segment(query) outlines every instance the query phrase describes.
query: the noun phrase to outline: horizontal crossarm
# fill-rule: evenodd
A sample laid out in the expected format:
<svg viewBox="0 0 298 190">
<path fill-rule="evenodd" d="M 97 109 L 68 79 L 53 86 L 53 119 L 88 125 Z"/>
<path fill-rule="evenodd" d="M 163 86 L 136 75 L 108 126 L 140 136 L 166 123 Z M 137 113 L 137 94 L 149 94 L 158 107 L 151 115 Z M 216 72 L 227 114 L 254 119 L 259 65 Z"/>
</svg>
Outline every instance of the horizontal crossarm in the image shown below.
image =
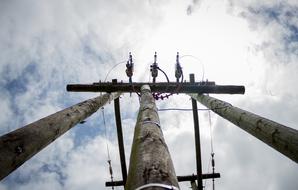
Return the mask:
<svg viewBox="0 0 298 190">
<path fill-rule="evenodd" d="M 197 179 L 197 175 L 189 175 L 187 176 L 177 176 L 178 182 L 193 181 L 195 181 Z M 216 178 L 220 178 L 220 173 L 211 173 L 209 174 L 202 174 L 202 179 L 209 179 Z M 123 181 L 114 181 L 112 182 L 110 181 L 105 183 L 106 187 L 117 186 L 122 186 L 124 185 Z"/>
<path fill-rule="evenodd" d="M 203 94 L 201 93 L 223 94 L 244 94 L 245 90 L 245 86 L 225 85 L 215 85 L 215 82 L 201 82 L 191 83 L 187 82 L 179 83 L 172 82 L 166 83 L 168 82 L 154 83 L 118 83 L 102 82 L 97 83 L 89 84 L 68 84 L 66 88 L 67 91 L 78 92 L 140 92 L 140 87 L 146 84 L 150 86 L 151 92 L 170 93 L 198 93 Z"/>
</svg>

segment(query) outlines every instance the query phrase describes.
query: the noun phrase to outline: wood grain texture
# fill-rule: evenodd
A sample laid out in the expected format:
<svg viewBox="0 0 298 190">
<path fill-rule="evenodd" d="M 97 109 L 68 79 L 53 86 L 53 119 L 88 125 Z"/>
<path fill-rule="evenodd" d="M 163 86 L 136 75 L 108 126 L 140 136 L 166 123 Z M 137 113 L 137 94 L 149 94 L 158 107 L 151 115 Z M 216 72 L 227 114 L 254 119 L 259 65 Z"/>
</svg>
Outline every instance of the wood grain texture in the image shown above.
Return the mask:
<svg viewBox="0 0 298 190">
<path fill-rule="evenodd" d="M 198 101 L 219 115 L 228 120 L 234 124 L 265 143 L 294 161 L 298 164 L 298 132 L 296 129 L 290 128 L 268 119 L 247 111 L 243 110 L 239 108 L 235 107 L 228 103 L 209 96 L 203 95 L 193 94 L 189 94 L 190 96 Z"/>
<path fill-rule="evenodd" d="M 146 85 L 142 87 L 141 93 L 140 108 L 136 125 L 135 130 L 131 154 L 130 160 L 130 164 L 127 182 L 125 188 L 127 190 L 132 190 L 149 183 L 159 183 L 163 184 L 172 185 L 178 187 L 178 181 L 176 176 L 171 158 L 160 127 L 160 123 L 157 110 L 154 99 L 151 93 L 149 85 Z M 146 188 L 146 189 L 152 190 L 165 189 L 159 187 Z"/>
<path fill-rule="evenodd" d="M 112 100 L 120 96 L 120 93 L 114 93 L 112 94 L 105 94 L 92 99 L 87 100 L 70 107 L 46 117 L 39 120 L 16 130 L 4 135 L 0 137 L 0 179 L 4 178 L 45 147 L 63 134 L 77 124 L 81 122 L 95 112 L 101 107 Z"/>
</svg>

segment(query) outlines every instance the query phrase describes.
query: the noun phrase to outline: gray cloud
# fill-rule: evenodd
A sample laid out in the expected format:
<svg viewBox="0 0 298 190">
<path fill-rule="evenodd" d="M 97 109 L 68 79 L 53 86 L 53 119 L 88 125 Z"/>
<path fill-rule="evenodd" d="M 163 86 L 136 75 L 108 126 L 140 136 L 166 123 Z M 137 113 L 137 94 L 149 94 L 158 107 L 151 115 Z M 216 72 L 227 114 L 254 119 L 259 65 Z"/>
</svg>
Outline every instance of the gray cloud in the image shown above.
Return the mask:
<svg viewBox="0 0 298 190">
<path fill-rule="evenodd" d="M 0 7 L 0 22 L 1 26 L 0 37 L 0 66 L 1 108 L 3 113 L 0 118 L 1 125 L 0 132 L 3 134 L 48 115 L 83 99 L 94 96 L 94 94 L 73 94 L 65 92 L 65 84 L 79 82 L 88 83 L 103 80 L 106 73 L 114 64 L 124 59 L 133 45 L 140 43 L 143 39 L 143 34 L 151 31 L 160 21 L 160 14 L 154 3 L 117 1 L 112 3 L 93 1 L 87 3 L 68 1 L 47 1 L 43 2 L 29 1 L 24 2 L 10 1 L 2 1 Z M 104 181 L 108 180 L 107 171 L 105 152 L 105 140 L 102 140 L 103 129 L 98 128 L 97 135 L 93 135 L 94 141 L 82 134 L 75 134 L 84 130 L 79 126 L 41 152 L 0 183 L 2 189 L 79 189 L 83 186 L 88 185 L 88 190 L 104 186 Z M 98 117 L 92 117 L 87 121 L 85 129 L 92 128 L 98 121 Z M 108 121 L 112 120 L 111 115 L 112 109 L 107 106 L 106 112 Z M 115 159 L 114 168 L 119 168 L 117 156 L 112 155 Z M 125 76 L 124 71 L 122 75 L 114 71 L 114 76 Z M 111 144 L 110 149 L 116 152 L 115 144 Z M 77 144 L 75 137 L 85 140 Z M 111 136 L 111 140 L 115 141 L 115 136 Z M 120 179 L 117 171 L 114 175 Z M 83 153 L 86 157 L 80 157 Z"/>
<path fill-rule="evenodd" d="M 198 9 L 200 5 L 201 1 L 202 0 L 192 0 L 192 3 L 189 5 L 188 6 L 186 10 L 187 15 L 191 15 L 195 9 Z"/>
<path fill-rule="evenodd" d="M 236 2 L 234 1 L 230 1 L 233 8 L 234 6 L 235 13 L 246 19 L 249 22 L 251 29 L 256 30 L 262 35 L 260 47 L 265 54 L 266 58 L 272 63 L 278 64 L 279 63 L 291 63 L 297 59 L 297 53 L 298 45 L 297 47 L 298 36 L 297 11 L 298 4 L 293 1 L 280 1 L 273 3 L 259 2 L 249 3 L 241 1 Z"/>
<path fill-rule="evenodd" d="M 163 16 L 170 12 L 185 15 L 185 7 L 190 6 L 189 15 L 201 6 L 208 7 L 203 14 L 209 14 L 208 10 L 216 12 L 216 8 L 209 6 L 208 2 L 196 1 L 181 3 L 177 8 L 171 3 L 153 1 L 143 2 L 129 2 L 120 0 L 112 3 L 97 1 L 82 2 L 76 1 L 52 1 L 42 2 L 28 1 L 24 2 L 12 1 L 4 1 L 0 3 L 0 88 L 1 108 L 3 113 L 0 117 L 0 133 L 3 134 L 86 98 L 95 96 L 95 94 L 78 94 L 65 92 L 65 84 L 70 83 L 86 83 L 103 80 L 108 70 L 116 63 L 126 58 L 129 51 L 142 49 L 151 38 L 172 19 L 176 23 L 174 16 L 163 22 Z M 296 28 L 295 1 L 288 1 L 280 6 L 274 3 L 261 3 L 257 1 L 231 1 L 230 5 L 225 11 L 231 14 L 226 18 L 235 17 L 248 23 L 250 32 L 257 34 L 258 38 L 246 47 L 256 55 L 263 57 L 264 61 L 258 63 L 263 75 L 261 79 L 249 78 L 247 94 L 242 97 L 218 96 L 236 105 L 273 119 L 295 128 L 298 103 L 296 86 L 297 76 Z M 86 124 L 78 126 L 52 144 L 0 183 L 0 189 L 93 189 L 104 188 L 104 182 L 109 179 L 105 146 L 108 141 L 112 156 L 115 178 L 120 179 L 120 170 L 114 126 L 113 105 L 107 105 L 105 110 L 109 134 L 108 140 L 104 138 L 101 114 L 97 113 L 87 120 Z M 223 189 L 294 189 L 298 186 L 295 177 L 297 173 L 297 165 L 241 130 L 212 114 L 216 169 L 223 177 L 216 181 L 217 187 Z M 166 140 L 172 155 L 177 174 L 188 175 L 195 171 L 192 113 L 166 112 L 160 114 L 161 122 Z M 191 33 L 198 24 L 205 24 L 194 14 L 187 21 L 193 24 L 180 26 L 191 38 L 190 44 L 202 44 L 203 48 L 199 46 L 191 46 L 203 57 L 205 50 L 212 51 L 212 57 L 217 57 L 223 51 L 221 46 L 216 46 L 217 36 L 226 37 L 224 28 L 217 22 L 218 18 L 207 18 L 206 23 L 210 22 L 209 28 L 200 28 L 199 32 Z M 138 104 L 138 100 L 136 96 L 125 95 L 121 101 L 126 153 L 128 162 Z M 206 113 L 200 113 L 204 172 L 207 172 L 210 150 L 210 138 L 208 130 L 208 122 Z M 156 104 L 160 107 L 190 107 L 189 97 L 180 95 Z M 143 71 L 145 63 L 136 54 L 137 66 L 143 70 L 137 72 L 135 80 L 148 80 Z M 108 78 L 125 78 L 123 65 L 119 65 Z M 184 35 L 172 35 L 172 37 L 180 36 L 178 40 L 162 41 L 154 46 L 162 46 L 165 42 L 177 45 L 181 49 L 189 47 L 177 42 Z M 205 38 L 215 44 L 208 46 L 202 42 Z M 191 72 L 198 68 L 185 64 Z M 190 185 L 186 183 L 180 186 L 185 190 Z M 164 53 L 170 50 L 163 46 Z M 234 66 L 227 63 L 222 63 L 229 67 Z M 203 38 L 197 33 L 204 32 Z M 230 51 L 234 50 L 241 48 L 237 46 Z M 204 66 L 209 67 L 210 61 Z M 211 183 L 207 183 L 209 189 Z M 240 72 L 236 70 L 231 73 Z M 225 44 L 227 49 L 229 44 Z"/>
</svg>

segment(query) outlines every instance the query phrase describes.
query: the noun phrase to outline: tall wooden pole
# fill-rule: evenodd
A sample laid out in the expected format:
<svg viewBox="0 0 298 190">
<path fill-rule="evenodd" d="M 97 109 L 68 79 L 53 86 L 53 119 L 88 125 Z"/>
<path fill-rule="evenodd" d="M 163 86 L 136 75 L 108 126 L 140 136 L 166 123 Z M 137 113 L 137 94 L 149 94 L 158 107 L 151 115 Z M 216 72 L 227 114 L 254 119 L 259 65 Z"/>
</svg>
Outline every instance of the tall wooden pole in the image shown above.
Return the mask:
<svg viewBox="0 0 298 190">
<path fill-rule="evenodd" d="M 151 93 L 150 87 L 148 85 L 144 85 L 141 89 L 140 107 L 137 122 L 135 128 L 134 136 L 130 160 L 129 171 L 125 189 L 130 190 L 137 190 L 145 188 L 149 190 L 172 189 L 179 189 L 178 182 L 171 158 L 160 127 L 160 123 L 157 110 L 154 99 Z"/>
<path fill-rule="evenodd" d="M 103 106 L 110 101 L 118 97 L 119 97 L 120 93 L 114 93 L 110 94 L 105 94 L 101 96 L 91 99 L 82 102 L 58 112 L 9 133 L 0 137 L 0 179 L 2 179 L 8 175 L 41 150 L 56 139 L 74 126 L 88 117 L 98 110 L 99 108 Z"/>
<path fill-rule="evenodd" d="M 190 96 L 198 101 L 219 115 L 235 124 L 237 126 L 249 133 L 289 158 L 298 163 L 298 130 L 290 128 L 270 120 L 252 113 L 233 106 L 228 103 L 209 96 L 203 95 L 193 94 L 189 94 Z"/>
</svg>

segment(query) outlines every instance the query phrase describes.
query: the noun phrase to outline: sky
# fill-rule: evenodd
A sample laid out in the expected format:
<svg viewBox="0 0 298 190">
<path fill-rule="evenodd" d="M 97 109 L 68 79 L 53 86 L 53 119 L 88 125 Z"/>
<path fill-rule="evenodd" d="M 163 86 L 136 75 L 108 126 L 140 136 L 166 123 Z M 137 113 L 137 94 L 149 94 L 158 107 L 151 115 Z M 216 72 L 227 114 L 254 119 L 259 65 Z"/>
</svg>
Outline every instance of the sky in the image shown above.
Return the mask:
<svg viewBox="0 0 298 190">
<path fill-rule="evenodd" d="M 298 79 L 298 2 L 294 0 L 280 1 L 234 0 L 214 1 L 192 0 L 180 1 L 150 0 L 144 1 L 130 0 L 100 1 L 58 0 L 45 1 L 27 0 L 22 1 L 10 0 L 0 0 L 0 95 L 1 101 L 0 136 L 86 99 L 96 97 L 99 93 L 82 93 L 66 92 L 66 85 L 70 83 L 91 83 L 115 78 L 128 82 L 125 72 L 125 64 L 120 64 L 108 73 L 113 66 L 128 59 L 128 53 L 132 52 L 135 68 L 133 81 L 146 82 L 150 80 L 149 66 L 152 62 L 155 50 L 160 68 L 174 81 L 174 69 L 176 52 L 180 53 L 185 80 L 188 80 L 190 73 L 194 73 L 197 81 L 204 80 L 214 81 L 218 84 L 243 85 L 247 88 L 244 95 L 212 95 L 236 106 L 268 118 L 297 130 L 298 88 L 295 84 Z M 108 144 L 115 180 L 121 179 L 120 165 L 116 135 L 113 102 L 87 119 L 86 123 L 76 126 L 40 152 L 7 177 L 0 182 L 0 190 L 71 189 L 105 189 L 104 182 L 110 180 L 107 161 L 107 148 Z M 281 189 L 296 190 L 298 186 L 298 168 L 297 164 L 212 112 L 210 124 L 208 111 L 199 111 L 200 123 L 203 173 L 211 172 L 210 162 L 211 144 L 212 139 L 215 156 L 215 171 L 221 173 L 221 178 L 215 181 L 216 188 L 225 190 L 248 189 L 276 190 Z M 195 172 L 195 156 L 192 112 L 167 111 L 159 113 L 164 136 L 170 151 L 177 175 L 189 175 Z M 121 98 L 121 112 L 127 165 L 139 106 L 136 94 L 124 94 Z M 187 95 L 180 94 L 172 96 L 166 100 L 156 102 L 158 108 L 191 108 L 191 101 Z M 190 183 L 180 183 L 180 189 L 189 189 Z M 205 189 L 212 189 L 210 181 L 205 181 Z M 165 81 L 164 77 L 160 74 L 156 81 Z M 103 111 L 105 115 L 106 127 L 104 127 Z"/>
</svg>

